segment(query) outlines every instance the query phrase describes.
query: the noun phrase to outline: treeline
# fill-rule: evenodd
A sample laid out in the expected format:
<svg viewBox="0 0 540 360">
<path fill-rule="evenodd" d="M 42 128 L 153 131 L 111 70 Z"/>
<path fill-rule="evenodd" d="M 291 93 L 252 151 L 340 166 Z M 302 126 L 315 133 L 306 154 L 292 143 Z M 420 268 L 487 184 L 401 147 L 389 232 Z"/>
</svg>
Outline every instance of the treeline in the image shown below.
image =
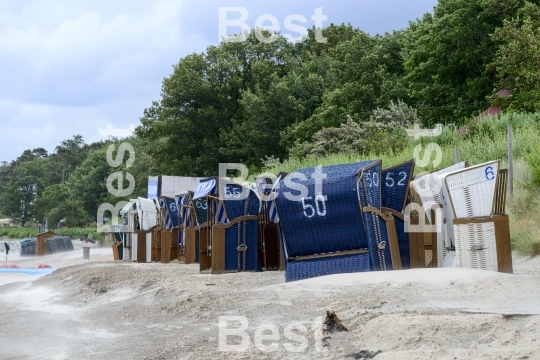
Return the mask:
<svg viewBox="0 0 540 360">
<path fill-rule="evenodd" d="M 191 175 L 213 175 L 219 162 L 240 162 L 253 169 L 260 169 L 266 156 L 284 159 L 314 153 L 309 147 L 310 142 L 332 142 L 335 137 L 332 133 L 349 133 L 340 126 L 351 118 L 350 128 L 365 138 L 385 139 L 389 129 L 378 129 L 379 122 L 375 114 L 403 101 L 403 109 L 414 108 L 412 120 L 431 127 L 438 123 L 461 125 L 493 104 L 520 111 L 537 111 L 540 107 L 540 39 L 540 12 L 537 1 L 511 0 L 440 0 L 433 13 L 415 21 L 405 30 L 383 35 L 371 36 L 351 26 L 330 26 L 323 31 L 328 43 L 316 43 L 313 29 L 305 40 L 291 44 L 280 36 L 275 42 L 259 42 L 253 33 L 242 43 L 222 43 L 218 46 L 210 46 L 205 53 L 189 55 L 179 61 L 172 75 L 163 81 L 162 98 L 147 109 L 136 132 L 157 164 L 167 173 Z M 503 88 L 512 91 L 512 97 L 500 99 L 493 95 Z M 370 143 L 351 147 L 356 151 L 370 150 Z M 399 143 L 399 137 L 390 144 Z M 371 141 L 375 147 L 380 141 Z"/>
<path fill-rule="evenodd" d="M 107 180 L 111 174 L 118 171 L 129 172 L 135 177 L 136 183 L 135 192 L 129 197 L 146 196 L 147 176 L 152 171 L 151 163 L 140 146 L 136 138 L 125 139 L 136 148 L 136 163 L 127 170 L 125 163 L 129 155 L 125 154 L 126 159 L 120 167 L 111 167 L 107 161 L 106 155 L 108 147 L 113 146 L 115 156 L 121 142 L 115 139 L 89 144 L 85 143 L 82 136 L 78 135 L 61 142 L 52 154 L 41 148 L 26 150 L 15 160 L 9 163 L 5 162 L 0 163 L 0 214 L 18 220 L 23 226 L 32 221 L 44 223 L 47 218 L 50 228 L 55 228 L 62 219 L 68 227 L 81 226 L 95 221 L 98 207 L 103 203 L 110 203 L 115 205 L 122 200 L 111 195 L 107 189 Z M 128 188 L 129 182 L 124 178 L 123 189 Z M 114 188 L 119 188 L 118 179 L 112 183 Z"/>
<path fill-rule="evenodd" d="M 398 154 L 407 144 L 404 128 L 417 123 L 424 127 L 433 127 L 437 123 L 463 125 L 491 105 L 521 112 L 540 111 L 540 0 L 440 0 L 433 13 L 411 23 L 407 29 L 389 34 L 372 36 L 349 25 L 331 25 L 322 31 L 327 43 L 316 42 L 314 28 L 303 41 L 291 43 L 279 35 L 273 42 L 260 42 L 253 32 L 243 42 L 227 42 L 208 47 L 206 52 L 183 57 L 174 67 L 173 75 L 163 80 L 161 98 L 145 109 L 135 137 L 128 139 L 136 148 L 136 161 L 130 168 L 112 168 L 106 161 L 107 149 L 115 140 L 86 145 L 80 135 L 62 142 L 51 155 L 43 149 L 28 150 L 11 163 L 0 164 L 0 213 L 26 223 L 30 220 L 55 222 L 65 218 L 71 226 L 93 221 L 99 204 L 124 200 L 112 197 L 105 188 L 108 176 L 117 170 L 129 171 L 136 178 L 136 190 L 130 197 L 145 196 L 148 175 L 212 176 L 217 174 L 219 163 L 243 163 L 254 173 L 280 160 L 304 158 L 310 156 L 322 157 L 337 153 L 387 155 Z M 512 92 L 510 97 L 500 98 L 494 95 L 503 88 Z"/>
</svg>

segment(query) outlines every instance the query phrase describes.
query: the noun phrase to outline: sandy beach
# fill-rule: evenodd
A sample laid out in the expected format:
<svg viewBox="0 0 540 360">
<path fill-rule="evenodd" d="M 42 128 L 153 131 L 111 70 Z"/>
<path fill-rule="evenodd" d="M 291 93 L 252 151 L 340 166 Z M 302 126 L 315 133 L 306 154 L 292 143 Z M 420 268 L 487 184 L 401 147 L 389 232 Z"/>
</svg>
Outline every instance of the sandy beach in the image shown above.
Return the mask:
<svg viewBox="0 0 540 360">
<path fill-rule="evenodd" d="M 47 264 L 59 269 L 47 276 L 0 275 L 0 357 L 10 359 L 91 359 L 100 358 L 129 359 L 198 359 L 223 358 L 244 359 L 259 358 L 282 359 L 358 359 L 364 350 L 381 351 L 375 359 L 540 359 L 540 316 L 518 316 L 540 312 L 540 258 L 527 259 L 514 256 L 515 275 L 467 269 L 425 269 L 389 272 L 334 275 L 285 284 L 283 273 L 275 272 L 216 275 L 199 274 L 198 265 L 113 262 L 111 249 L 92 249 L 90 261 L 83 260 L 81 251 L 35 258 L 15 259 L 18 266 L 31 267 L 40 264 Z M 219 320 L 225 316 L 244 317 L 248 324 L 245 333 L 249 338 L 249 346 L 241 351 L 219 346 Z M 335 310 L 348 328 L 348 332 L 334 333 L 321 340 L 321 318 L 329 306 Z M 274 324 L 279 336 L 256 345 L 254 336 L 264 326 L 272 328 Z M 298 341 L 284 336 L 286 329 L 291 330 L 307 340 L 307 349 Z M 242 338 L 231 336 L 224 345 L 239 345 Z M 241 324 L 228 319 L 228 330 Z"/>
</svg>

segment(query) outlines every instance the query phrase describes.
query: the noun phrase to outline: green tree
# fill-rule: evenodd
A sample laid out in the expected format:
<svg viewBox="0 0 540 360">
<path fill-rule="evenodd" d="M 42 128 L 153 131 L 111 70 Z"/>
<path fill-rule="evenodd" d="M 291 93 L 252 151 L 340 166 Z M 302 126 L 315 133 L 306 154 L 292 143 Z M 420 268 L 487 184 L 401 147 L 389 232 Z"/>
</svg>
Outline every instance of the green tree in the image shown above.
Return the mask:
<svg viewBox="0 0 540 360">
<path fill-rule="evenodd" d="M 275 73 L 280 77 L 286 74 L 286 60 L 291 46 L 282 37 L 271 43 L 258 42 L 253 32 L 246 41 L 238 43 L 223 43 L 218 47 L 210 46 L 205 54 L 192 54 L 182 59 L 174 68 L 174 73 L 163 81 L 161 100 L 145 110 L 141 126 L 137 128 L 136 133 L 144 142 L 145 149 L 156 162 L 160 170 L 171 175 L 191 175 L 196 176 L 216 174 L 220 162 L 239 160 L 222 154 L 220 150 L 225 147 L 220 134 L 227 132 L 233 125 L 233 121 L 243 122 L 239 101 L 243 90 L 266 89 L 273 83 Z"/>
<path fill-rule="evenodd" d="M 41 194 L 48 180 L 48 173 L 46 164 L 44 159 L 40 158 L 20 163 L 13 171 L 13 175 L 4 187 L 4 190 L 0 197 L 0 207 L 2 212 L 8 216 L 20 219 L 23 226 L 28 221 L 32 220 L 36 214 L 36 200 Z"/>
<path fill-rule="evenodd" d="M 429 125 L 441 122 L 458 122 L 484 109 L 487 105 L 486 96 L 492 93 L 496 73 L 494 69 L 487 67 L 495 58 L 497 47 L 491 36 L 497 28 L 502 26 L 505 19 L 511 19 L 523 4 L 525 0 L 440 0 L 434 10 L 434 15 L 425 15 L 421 21 L 410 25 L 415 32 L 408 37 L 411 42 L 407 46 L 405 64 L 408 70 L 407 80 L 409 84 L 411 95 L 416 102 L 420 112 Z"/>
<path fill-rule="evenodd" d="M 293 125 L 290 129 L 290 135 L 297 143 L 307 141 L 319 130 L 329 127 L 338 127 L 348 115 L 356 121 L 366 121 L 370 116 L 372 111 L 378 107 L 386 106 L 390 100 L 407 99 L 408 95 L 406 87 L 402 80 L 405 72 L 403 65 L 402 50 L 405 37 L 405 32 L 396 32 L 382 36 L 373 37 L 365 33 L 359 31 L 348 40 L 341 43 L 330 51 L 330 63 L 328 87 L 323 96 L 321 106 L 316 109 L 311 117 L 305 121 Z"/>
<path fill-rule="evenodd" d="M 497 57 L 491 66 L 496 68 L 498 82 L 495 91 L 502 89 L 512 90 L 512 95 L 507 98 L 492 97 L 492 102 L 497 105 L 520 111 L 527 111 L 531 112 L 540 111 L 540 6 L 527 2 L 519 12 L 518 16 L 504 22 L 504 26 L 496 31 L 493 38 L 501 44 L 497 52 Z"/>
</svg>

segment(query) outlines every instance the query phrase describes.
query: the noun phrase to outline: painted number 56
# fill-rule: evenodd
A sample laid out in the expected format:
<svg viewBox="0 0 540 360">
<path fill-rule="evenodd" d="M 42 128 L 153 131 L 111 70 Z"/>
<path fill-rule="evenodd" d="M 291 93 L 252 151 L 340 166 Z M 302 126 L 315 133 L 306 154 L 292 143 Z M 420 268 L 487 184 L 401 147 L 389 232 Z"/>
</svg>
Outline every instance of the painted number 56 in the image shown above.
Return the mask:
<svg viewBox="0 0 540 360">
<path fill-rule="evenodd" d="M 320 194 L 315 197 L 314 206 L 307 202 L 312 200 L 312 197 L 306 197 L 301 200 L 303 208 L 303 213 L 305 217 L 312 218 L 316 214 L 319 216 L 326 216 L 326 209 L 325 198 Z"/>
</svg>

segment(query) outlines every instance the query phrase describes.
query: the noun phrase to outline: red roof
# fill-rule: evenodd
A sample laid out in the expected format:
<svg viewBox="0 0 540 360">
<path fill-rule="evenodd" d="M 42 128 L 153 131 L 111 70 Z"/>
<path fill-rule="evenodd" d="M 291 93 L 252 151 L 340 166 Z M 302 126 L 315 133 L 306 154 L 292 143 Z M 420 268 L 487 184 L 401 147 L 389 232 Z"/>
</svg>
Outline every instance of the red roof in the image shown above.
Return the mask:
<svg viewBox="0 0 540 360">
<path fill-rule="evenodd" d="M 499 115 L 501 112 L 501 108 L 494 106 L 492 106 L 486 110 L 478 116 L 475 118 L 479 121 L 480 121 L 485 118 L 491 116 Z M 504 98 L 508 97 L 512 95 L 511 91 L 504 89 L 495 93 L 493 97 Z"/>
<path fill-rule="evenodd" d="M 504 89 L 496 93 L 495 95 L 500 98 L 504 98 L 508 97 L 512 94 L 511 91 Z"/>
<path fill-rule="evenodd" d="M 499 107 L 491 106 L 490 108 L 486 110 L 478 116 L 477 117 L 476 119 L 478 120 L 491 116 L 499 115 L 501 113 L 501 109 Z"/>
</svg>

